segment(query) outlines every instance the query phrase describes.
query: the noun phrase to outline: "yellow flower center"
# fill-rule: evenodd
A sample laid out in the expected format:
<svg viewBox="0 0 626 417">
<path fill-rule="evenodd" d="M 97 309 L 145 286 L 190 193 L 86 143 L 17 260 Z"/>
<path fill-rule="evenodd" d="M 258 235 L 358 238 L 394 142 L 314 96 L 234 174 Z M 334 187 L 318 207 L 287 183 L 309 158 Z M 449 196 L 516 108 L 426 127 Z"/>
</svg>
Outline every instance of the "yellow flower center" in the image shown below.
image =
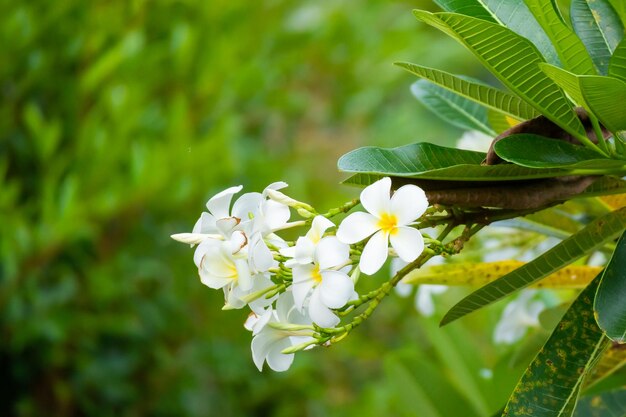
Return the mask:
<svg viewBox="0 0 626 417">
<path fill-rule="evenodd" d="M 319 267 L 318 265 L 315 265 L 311 273 L 311 276 L 314 281 L 319 284 L 320 283 L 322 282 L 322 278 Z"/>
<path fill-rule="evenodd" d="M 382 230 L 390 234 L 395 234 L 397 231 L 397 218 L 394 214 L 384 213 L 380 216 L 377 226 Z"/>
</svg>

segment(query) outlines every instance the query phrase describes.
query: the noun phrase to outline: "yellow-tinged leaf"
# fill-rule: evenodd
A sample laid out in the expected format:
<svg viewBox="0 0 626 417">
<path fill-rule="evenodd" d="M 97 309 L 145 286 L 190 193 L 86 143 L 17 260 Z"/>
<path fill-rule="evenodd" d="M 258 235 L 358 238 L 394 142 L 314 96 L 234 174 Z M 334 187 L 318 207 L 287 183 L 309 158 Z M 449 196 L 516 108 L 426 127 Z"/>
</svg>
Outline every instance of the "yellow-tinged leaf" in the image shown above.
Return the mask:
<svg viewBox="0 0 626 417">
<path fill-rule="evenodd" d="M 612 209 L 618 209 L 624 207 L 626 207 L 626 194 L 619 194 L 615 195 L 609 195 L 600 197 L 601 200 L 608 206 Z"/>
<path fill-rule="evenodd" d="M 513 127 L 520 123 L 521 121 L 517 119 L 507 115 L 505 115 L 506 122 L 507 122 L 510 127 Z"/>
<path fill-rule="evenodd" d="M 455 286 L 483 286 L 524 265 L 524 262 L 512 260 L 484 263 L 465 263 L 438 265 L 423 269 L 417 269 L 410 272 L 401 282 L 417 285 L 422 284 L 431 284 Z M 601 267 L 570 265 L 550 275 L 533 285 L 534 288 L 585 288 L 601 270 Z"/>
<path fill-rule="evenodd" d="M 603 380 L 605 378 L 609 376 L 619 369 L 626 365 L 626 345 L 615 343 L 613 343 L 609 348 L 605 350 L 595 366 L 586 377 L 584 383 L 584 387 L 588 388 Z"/>
</svg>

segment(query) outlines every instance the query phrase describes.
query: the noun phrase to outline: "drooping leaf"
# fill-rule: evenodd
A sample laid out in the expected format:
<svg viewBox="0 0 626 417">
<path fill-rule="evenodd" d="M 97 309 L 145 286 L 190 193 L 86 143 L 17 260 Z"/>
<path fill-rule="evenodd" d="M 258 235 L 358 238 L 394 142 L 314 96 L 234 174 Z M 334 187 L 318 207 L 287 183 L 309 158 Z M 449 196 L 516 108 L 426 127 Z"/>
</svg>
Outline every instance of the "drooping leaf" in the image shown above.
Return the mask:
<svg viewBox="0 0 626 417">
<path fill-rule="evenodd" d="M 577 408 L 574 414 L 574 417 L 622 417 L 626 416 L 626 389 L 620 389 L 595 395 L 584 397 L 579 400 Z"/>
<path fill-rule="evenodd" d="M 491 136 L 496 136 L 495 131 L 490 127 L 487 116 L 487 109 L 478 104 L 430 82 L 423 79 L 414 83 L 411 87 L 412 94 L 431 111 L 443 120 L 460 128 L 466 130 L 477 130 Z"/>
<path fill-rule="evenodd" d="M 571 171 L 555 169 L 535 169 L 522 167 L 510 164 L 503 164 L 487 166 L 480 165 L 486 154 L 479 152 L 443 147 L 428 143 L 418 143 L 390 149 L 375 147 L 364 147 L 349 152 L 341 157 L 338 162 L 338 167 L 341 171 L 368 175 L 349 179 L 345 182 L 360 185 L 364 185 L 374 178 L 369 175 L 442 180 L 467 181 L 485 181 L 489 182 L 557 177 L 571 174 Z"/>
<path fill-rule="evenodd" d="M 618 177 L 612 176 L 603 176 L 602 178 L 595 182 L 579 195 L 576 197 L 595 197 L 599 196 L 620 194 L 626 192 L 626 181 Z M 614 207 L 614 209 L 621 208 L 622 206 L 618 207 Z"/>
<path fill-rule="evenodd" d="M 626 345 L 622 345 L 613 343 L 603 353 L 594 367 L 585 378 L 584 383 L 584 388 L 587 389 L 595 385 L 626 365 Z"/>
<path fill-rule="evenodd" d="M 626 161 L 608 159 L 588 148 L 571 144 L 567 142 L 547 138 L 531 134 L 519 134 L 505 137 L 494 144 L 494 151 L 504 160 L 519 165 L 532 168 L 559 168 L 582 169 L 596 169 L 601 170 L 618 169 L 624 167 Z"/>
<path fill-rule="evenodd" d="M 559 64 L 559 60 L 555 49 L 552 43 L 544 31 L 534 18 L 532 14 L 524 3 L 519 0 L 436 0 L 435 2 L 445 11 L 457 13 L 478 18 L 495 23 L 499 23 L 521 36 L 529 40 L 535 45 L 546 60 L 554 64 Z"/>
<path fill-rule="evenodd" d="M 624 38 L 618 45 L 610 59 L 608 73 L 609 76 L 614 77 L 626 82 L 626 38 Z"/>
<path fill-rule="evenodd" d="M 618 15 L 611 5 L 607 0 L 572 0 L 570 15 L 574 30 L 585 46 L 600 74 L 607 74 L 609 66 L 609 61 L 613 52 L 623 37 L 624 27 Z M 575 72 L 579 74 L 583 73 Z"/>
<path fill-rule="evenodd" d="M 578 393 L 581 381 L 596 359 L 607 345 L 607 340 L 595 322 L 592 309 L 593 297 L 599 282 L 598 276 L 577 298 L 565 314 L 546 343 L 529 366 L 517 385 L 506 406 L 502 416 L 565 417 L 573 408 L 571 402 Z"/>
<path fill-rule="evenodd" d="M 495 302 L 520 289 L 528 286 L 572 263 L 583 256 L 596 250 L 619 235 L 626 227 L 626 209 L 621 209 L 597 218 L 579 231 L 527 264 L 470 294 L 455 305 L 442 319 L 441 324 L 445 325 L 474 311 Z"/>
<path fill-rule="evenodd" d="M 577 74 L 586 74 L 591 75 L 596 74 L 593 62 L 586 50 L 585 46 L 572 30 L 565 24 L 555 7 L 553 0 L 524 0 L 524 1 L 543 29 L 551 40 L 564 67 Z"/>
<path fill-rule="evenodd" d="M 395 64 L 418 76 L 424 78 L 463 97 L 472 100 L 489 108 L 509 116 L 525 120 L 537 117 L 539 114 L 536 110 L 518 97 L 507 92 L 486 85 L 482 83 L 473 82 L 446 72 L 414 64 L 400 62 Z"/>
<path fill-rule="evenodd" d="M 537 68 L 538 63 L 545 62 L 541 55 L 529 41 L 506 28 L 478 19 L 451 13 L 430 13 L 422 11 L 414 11 L 417 18 L 443 31 L 458 40 L 477 56 L 490 71 L 515 93 L 556 124 L 575 137 L 586 138 L 584 128 L 573 110 L 572 105 L 563 92 L 553 81 Z"/>
<path fill-rule="evenodd" d="M 626 296 L 626 233 L 624 233 L 618 241 L 615 251 L 606 267 L 595 299 L 594 308 L 597 314 L 597 320 L 599 325 L 606 333 L 609 338 L 623 344 L 626 340 L 626 304 L 624 300 Z"/>
<path fill-rule="evenodd" d="M 416 269 L 407 274 L 402 282 L 415 285 L 426 284 L 457 286 L 477 286 L 489 283 L 517 269 L 525 264 L 523 261 L 508 260 L 504 261 L 479 263 L 471 262 L 446 264 L 433 266 L 423 269 Z M 534 285 L 539 288 L 585 288 L 600 271 L 601 267 L 578 265 L 566 267 L 552 274 Z"/>
<path fill-rule="evenodd" d="M 626 113 L 624 110 L 624 103 L 626 103 L 626 82 L 620 80 L 615 78 L 599 76 L 580 76 L 579 81 L 582 93 L 586 102 L 591 110 L 606 128 L 613 132 L 617 132 L 622 130 L 626 130 Z"/>
</svg>

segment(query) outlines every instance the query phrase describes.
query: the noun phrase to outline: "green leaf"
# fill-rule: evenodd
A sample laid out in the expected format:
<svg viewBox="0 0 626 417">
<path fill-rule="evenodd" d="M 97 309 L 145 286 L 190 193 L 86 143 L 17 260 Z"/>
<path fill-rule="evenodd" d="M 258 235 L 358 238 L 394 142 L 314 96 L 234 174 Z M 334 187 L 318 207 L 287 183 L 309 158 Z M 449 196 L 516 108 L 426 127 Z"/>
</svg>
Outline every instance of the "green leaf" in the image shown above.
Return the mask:
<svg viewBox="0 0 626 417">
<path fill-rule="evenodd" d="M 609 1 L 620 18 L 624 26 L 626 26 L 626 2 L 623 1 L 625 0 L 609 0 Z"/>
<path fill-rule="evenodd" d="M 626 82 L 626 37 L 618 44 L 610 60 L 608 72 L 608 76 L 614 77 Z"/>
<path fill-rule="evenodd" d="M 559 85 L 576 104 L 583 107 L 589 111 L 589 109 L 579 85 L 579 79 L 577 75 L 558 67 L 548 64 L 539 64 L 540 69 L 558 85 Z"/>
<path fill-rule="evenodd" d="M 487 166 L 479 165 L 485 158 L 485 153 L 444 147 L 428 143 L 418 143 L 390 149 L 374 147 L 365 147 L 354 150 L 342 156 L 338 162 L 338 169 L 342 171 L 363 174 L 346 180 L 346 184 L 363 185 L 368 185 L 371 181 L 384 176 L 441 180 L 464 181 L 484 181 L 488 182 L 514 180 L 546 178 L 569 175 L 571 171 L 555 169 L 532 169 L 509 164 L 503 164 Z"/>
<path fill-rule="evenodd" d="M 571 144 L 567 142 L 548 138 L 532 134 L 519 134 L 506 137 L 495 143 L 494 150 L 502 159 L 522 166 L 534 168 L 560 168 L 583 169 L 617 169 L 625 167 L 626 161 L 604 158 L 594 151 L 585 147 Z"/>
<path fill-rule="evenodd" d="M 470 294 L 454 306 L 442 319 L 441 325 L 445 325 L 487 305 L 499 300 L 516 291 L 532 284 L 568 265 L 585 255 L 598 249 L 621 233 L 626 227 L 626 207 L 598 218 L 579 231 L 527 264 Z"/>
<path fill-rule="evenodd" d="M 624 103 L 626 103 L 626 82 L 614 78 L 602 76 L 579 76 L 579 82 L 584 98 L 590 109 L 596 116 L 604 126 L 612 132 L 616 132 L 626 130 L 626 111 L 624 111 Z"/>
<path fill-rule="evenodd" d="M 621 237 L 611 258 L 603 273 L 602 280 L 597 293 L 594 306 L 597 313 L 597 321 L 600 326 L 612 340 L 622 343 L 626 342 L 626 303 L 623 302 L 626 295 L 626 232 Z"/>
<path fill-rule="evenodd" d="M 587 389 L 595 385 L 626 365 L 626 346 L 617 344 L 612 344 L 609 348 L 605 350 L 595 366 L 586 377 L 584 383 L 584 388 Z"/>
<path fill-rule="evenodd" d="M 447 33 L 462 43 L 480 59 L 487 68 L 515 93 L 540 112 L 573 136 L 579 138 L 586 138 L 584 128 L 573 110 L 572 105 L 563 92 L 553 81 L 537 68 L 537 64 L 545 62 L 535 47 L 526 39 L 503 27 L 478 19 L 451 13 L 438 13 L 434 14 L 422 11 L 414 11 L 417 18 Z"/>
<path fill-rule="evenodd" d="M 518 124 L 523 121 L 516 118 L 511 117 L 499 112 L 492 110 L 488 110 L 488 120 L 491 127 L 498 135 Z"/>
<path fill-rule="evenodd" d="M 487 109 L 478 104 L 430 82 L 422 79 L 414 83 L 411 87 L 411 91 L 416 98 L 421 102 L 430 110 L 445 121 L 450 123 L 464 130 L 477 130 L 492 136 L 496 136 L 496 132 L 492 130 L 489 124 L 487 116 Z"/>
<path fill-rule="evenodd" d="M 395 64 L 407 70 L 415 75 L 426 79 L 441 87 L 445 88 L 461 96 L 474 101 L 491 109 L 498 111 L 515 118 L 526 120 L 539 116 L 539 113 L 532 107 L 518 97 L 509 93 L 481 83 L 472 82 L 455 75 L 439 70 L 408 63 L 397 63 Z"/>
<path fill-rule="evenodd" d="M 621 389 L 581 398 L 573 417 L 622 417 L 626 416 L 626 389 Z"/>
<path fill-rule="evenodd" d="M 440 8 L 444 10 L 478 18 L 494 23 L 498 23 L 498 21 L 495 17 L 485 6 L 481 1 L 477 0 L 433 0 Z"/>
<path fill-rule="evenodd" d="M 564 67 L 578 74 L 586 74 L 591 75 L 596 73 L 593 62 L 587 52 L 583 43 L 569 27 L 564 22 L 556 9 L 552 0 L 524 0 L 524 1 L 533 14 L 552 42 Z"/>
<path fill-rule="evenodd" d="M 601 74 L 607 74 L 611 55 L 623 37 L 624 27 L 618 15 L 611 5 L 607 0 L 572 0 L 570 16 L 573 28 L 584 44 L 592 59 Z"/>
<path fill-rule="evenodd" d="M 580 294 L 565 314 L 546 343 L 529 366 L 517 385 L 506 406 L 503 416 L 563 417 L 571 414 L 571 410 L 583 378 L 592 365 L 594 361 L 607 345 L 607 340 L 595 322 L 592 309 L 593 297 L 599 282 L 599 276 Z"/>
<path fill-rule="evenodd" d="M 559 60 L 555 49 L 550 40 L 524 3 L 518 0 L 434 0 L 444 10 L 482 19 L 491 22 L 500 24 L 532 42 L 547 61 L 555 64 L 559 64 Z"/>
</svg>

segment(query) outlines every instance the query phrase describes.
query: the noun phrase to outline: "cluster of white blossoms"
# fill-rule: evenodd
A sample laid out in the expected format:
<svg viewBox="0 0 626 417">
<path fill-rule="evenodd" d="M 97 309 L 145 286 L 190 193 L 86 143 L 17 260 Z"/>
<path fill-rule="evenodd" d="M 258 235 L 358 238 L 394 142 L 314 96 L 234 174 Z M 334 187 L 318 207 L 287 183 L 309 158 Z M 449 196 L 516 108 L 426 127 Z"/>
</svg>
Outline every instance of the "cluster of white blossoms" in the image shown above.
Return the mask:
<svg viewBox="0 0 626 417">
<path fill-rule="evenodd" d="M 354 287 L 362 273 L 372 275 L 381 269 L 390 254 L 406 262 L 415 261 L 424 249 L 424 240 L 415 222 L 427 211 L 428 203 L 425 194 L 418 186 L 404 185 L 392 194 L 390 178 L 384 178 L 366 187 L 361 193 L 360 202 L 365 211 L 350 213 L 338 226 L 330 219 L 356 206 L 355 202 L 320 216 L 311 205 L 294 200 L 281 192 L 288 184 L 282 182 L 272 183 L 261 193 L 244 193 L 232 203 L 234 196 L 242 190 L 241 186 L 229 188 L 212 197 L 191 232 L 172 235 L 173 239 L 196 246 L 194 259 L 202 283 L 211 288 L 224 290 L 225 309 L 236 309 L 248 306 L 252 311 L 245 325 L 253 334 L 252 353 L 254 362 L 260 371 L 265 362 L 275 371 L 287 370 L 293 361 L 293 352 L 326 343 L 319 335 L 321 329 L 332 329 L 339 325 L 351 302 L 360 299 Z M 301 227 L 307 231 L 292 242 L 279 237 L 279 231 Z M 300 220 L 290 221 L 293 211 L 300 216 Z"/>
</svg>

